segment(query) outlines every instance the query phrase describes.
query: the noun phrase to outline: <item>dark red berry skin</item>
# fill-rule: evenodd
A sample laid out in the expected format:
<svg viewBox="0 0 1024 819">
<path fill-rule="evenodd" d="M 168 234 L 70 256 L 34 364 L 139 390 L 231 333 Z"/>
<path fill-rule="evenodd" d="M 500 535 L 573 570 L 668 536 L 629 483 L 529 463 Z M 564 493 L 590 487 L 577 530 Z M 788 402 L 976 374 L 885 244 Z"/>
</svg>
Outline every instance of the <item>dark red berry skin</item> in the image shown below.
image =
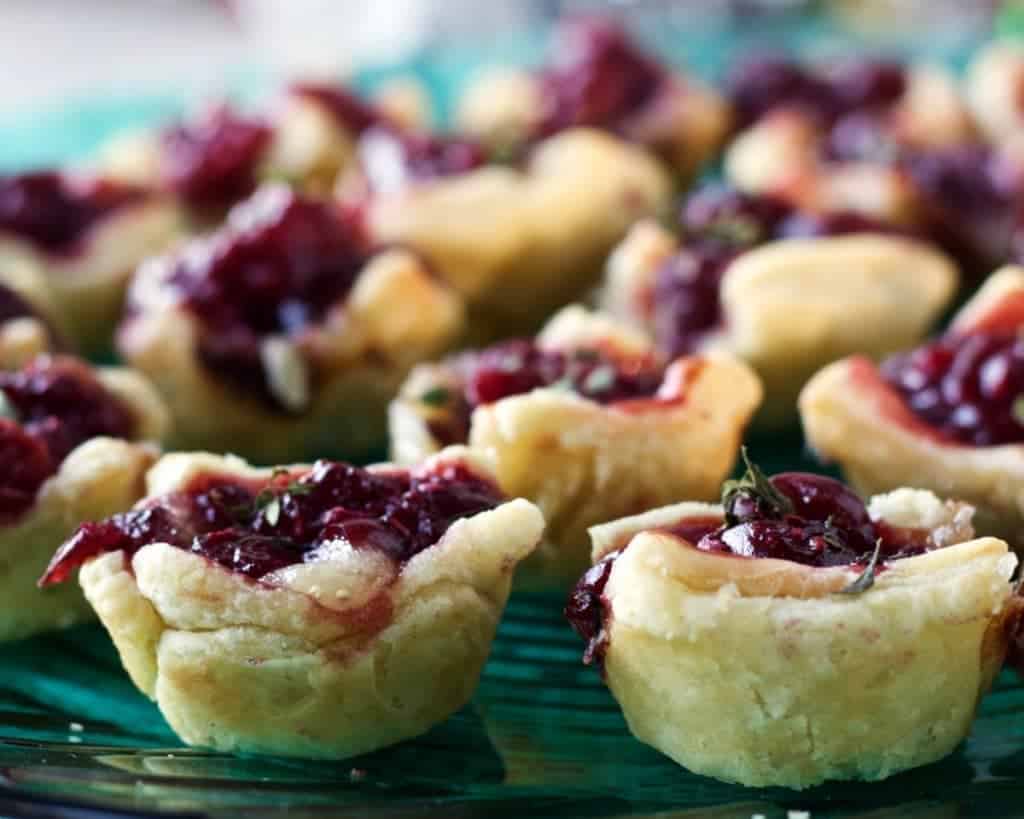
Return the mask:
<svg viewBox="0 0 1024 819">
<path fill-rule="evenodd" d="M 150 543 L 163 542 L 194 553 L 254 581 L 285 567 L 316 559 L 315 552 L 326 543 L 343 538 L 354 547 L 381 552 L 400 566 L 439 541 L 455 521 L 498 506 L 504 499 L 496 487 L 461 464 L 447 464 L 422 474 L 401 470 L 378 472 L 338 462 L 318 461 L 309 471 L 280 474 L 267 481 L 246 481 L 225 475 L 200 475 L 181 491 L 150 502 L 140 508 L 98 523 L 85 524 L 60 548 L 40 582 L 44 585 L 61 582 L 86 561 L 102 553 L 122 550 L 129 556 Z"/>
<path fill-rule="evenodd" d="M 119 209 L 143 201 L 147 195 L 142 189 L 107 180 L 75 178 L 54 171 L 38 171 L 9 176 L 0 176 L 0 231 L 26 240 L 47 253 L 63 255 L 73 254 L 81 249 L 91 228 Z"/>
<path fill-rule="evenodd" d="M 137 423 L 134 413 L 104 387 L 85 364 L 74 359 L 39 357 L 20 370 L 0 372 L 0 392 L 14 417 L 0 419 L 0 454 L 5 467 L 0 476 L 0 523 L 9 524 L 18 520 L 34 503 L 39 489 L 45 480 L 55 474 L 66 456 L 81 443 L 98 436 L 133 438 Z"/>
</svg>

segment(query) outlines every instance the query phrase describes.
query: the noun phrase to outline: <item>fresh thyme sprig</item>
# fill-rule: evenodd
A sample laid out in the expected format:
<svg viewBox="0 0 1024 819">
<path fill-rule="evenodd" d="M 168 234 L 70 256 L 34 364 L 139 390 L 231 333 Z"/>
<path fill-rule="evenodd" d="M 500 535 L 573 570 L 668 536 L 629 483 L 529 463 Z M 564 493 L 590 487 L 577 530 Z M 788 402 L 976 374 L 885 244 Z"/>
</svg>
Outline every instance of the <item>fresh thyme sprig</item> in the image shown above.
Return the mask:
<svg viewBox="0 0 1024 819">
<path fill-rule="evenodd" d="M 874 585 L 877 566 L 882 546 L 882 540 L 880 537 L 876 542 L 874 551 L 865 568 L 857 578 L 845 587 L 841 589 L 839 593 L 846 594 L 859 594 L 865 592 Z"/>
<path fill-rule="evenodd" d="M 286 496 L 299 496 L 309 494 L 313 489 L 313 484 L 303 483 L 298 480 L 293 480 L 283 487 L 273 486 L 274 482 L 284 476 L 289 476 L 290 472 L 286 469 L 278 467 L 272 472 L 270 482 L 256 495 L 248 512 L 252 515 L 262 514 L 267 523 L 272 526 L 276 525 L 280 518 L 282 499 Z"/>
<path fill-rule="evenodd" d="M 721 500 L 725 515 L 726 524 L 732 526 L 742 522 L 733 512 L 735 504 L 741 497 L 745 497 L 757 504 L 762 504 L 780 515 L 791 514 L 794 508 L 791 500 L 779 491 L 761 469 L 751 461 L 746 447 L 741 447 L 741 456 L 746 468 L 744 475 L 738 479 L 728 480 L 723 484 Z"/>
</svg>

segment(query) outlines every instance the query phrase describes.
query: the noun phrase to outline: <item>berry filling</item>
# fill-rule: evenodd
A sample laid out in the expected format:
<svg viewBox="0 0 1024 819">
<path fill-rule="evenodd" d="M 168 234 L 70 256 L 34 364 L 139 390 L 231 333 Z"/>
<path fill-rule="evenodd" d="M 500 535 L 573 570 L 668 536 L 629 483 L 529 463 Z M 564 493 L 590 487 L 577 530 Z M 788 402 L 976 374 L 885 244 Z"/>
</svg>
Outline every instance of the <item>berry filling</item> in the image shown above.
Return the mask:
<svg viewBox="0 0 1024 819">
<path fill-rule="evenodd" d="M 0 484 L 0 522 L 11 523 L 33 505 L 39 488 L 45 480 L 55 473 L 66 456 L 81 443 L 98 436 L 132 438 L 136 427 L 136 420 L 130 410 L 105 389 L 85 364 L 69 358 L 39 357 L 20 370 L 0 372 L 0 393 L 4 399 L 0 421 L 0 450 L 5 468 Z"/>
<path fill-rule="evenodd" d="M 436 439 L 446 444 L 464 442 L 468 439 L 471 414 L 476 407 L 544 387 L 558 387 L 604 405 L 653 396 L 661 386 L 663 371 L 650 357 L 618 358 L 598 348 L 569 351 L 543 350 L 530 340 L 509 340 L 480 351 L 464 354 L 450 361 L 459 386 L 458 392 L 445 389 L 431 391 L 422 398 L 426 403 L 446 408 L 444 420 L 431 423 L 431 431 Z"/>
<path fill-rule="evenodd" d="M 639 50 L 629 39 L 625 32 L 608 20 L 581 18 L 563 24 L 557 33 L 554 63 L 539 73 L 543 108 L 537 127 L 537 136 L 543 137 L 571 127 L 587 126 L 619 131 L 627 119 L 654 99 L 665 80 L 665 72 L 659 64 Z"/>
<path fill-rule="evenodd" d="M 883 379 L 897 391 L 914 415 L 947 440 L 974 446 L 989 446 L 1024 442 L 1024 341 L 1017 330 L 992 331 L 962 335 L 948 334 L 909 352 L 891 356 L 880 367 Z"/>
<path fill-rule="evenodd" d="M 899 528 L 871 519 L 863 502 L 843 484 L 825 476 L 792 472 L 768 477 L 749 461 L 744 449 L 743 456 L 748 470 L 741 479 L 727 482 L 723 488 L 723 517 L 689 519 L 661 530 L 683 540 L 699 550 L 743 558 L 767 558 L 785 560 L 812 567 L 865 566 L 856 590 L 868 588 L 875 575 L 885 569 L 885 562 L 915 555 L 934 547 L 926 530 Z M 583 575 L 570 597 L 564 613 L 574 629 L 587 643 L 583 662 L 602 664 L 607 645 L 605 588 L 615 561 L 622 553 L 622 549 L 612 552 Z"/>
<path fill-rule="evenodd" d="M 339 86 L 315 83 L 296 83 L 289 89 L 291 94 L 314 103 L 319 106 L 333 118 L 341 128 L 353 134 L 361 134 L 372 126 L 383 122 L 382 116 L 370 105 L 356 95 Z"/>
<path fill-rule="evenodd" d="M 369 189 L 379 193 L 388 193 L 400 190 L 411 184 L 464 174 L 486 164 L 486 154 L 478 144 L 466 139 L 419 132 L 402 131 L 389 125 L 377 125 L 365 131 L 358 141 L 358 155 Z"/>
<path fill-rule="evenodd" d="M 666 260 L 655 273 L 650 303 L 650 318 L 658 345 L 672 357 L 694 352 L 707 334 L 723 326 L 720 290 L 723 277 L 730 263 L 742 253 L 768 241 L 787 238 L 831 236 L 865 232 L 896 233 L 896 228 L 863 215 L 844 211 L 822 214 L 802 213 L 776 197 L 743 193 L 726 187 L 708 186 L 691 196 L 681 212 L 681 232 L 687 246 Z"/>
<path fill-rule="evenodd" d="M 0 178 L 0 230 L 25 239 L 44 251 L 53 254 L 72 254 L 81 248 L 90 229 L 116 210 L 144 199 L 147 194 L 140 189 L 106 180 L 78 178 L 48 171 L 38 171 Z"/>
<path fill-rule="evenodd" d="M 745 127 L 771 111 L 782 108 L 795 108 L 809 113 L 825 127 L 830 127 L 846 115 L 867 110 L 883 109 L 899 101 L 906 89 L 906 73 L 903 65 L 883 60 L 860 60 L 843 62 L 830 71 L 816 71 L 786 57 L 766 56 L 740 64 L 727 79 L 728 94 L 736 109 L 741 126 Z"/>
<path fill-rule="evenodd" d="M 284 188 L 269 186 L 232 210 L 227 224 L 210 238 L 199 241 L 170 261 L 165 280 L 183 305 L 203 324 L 198 353 L 203 364 L 220 378 L 276 409 L 284 409 L 270 388 L 263 362 L 262 341 L 273 335 L 297 337 L 324 317 L 328 310 L 346 298 L 368 256 L 368 250 L 356 227 L 334 203 L 303 198 Z"/>
<path fill-rule="evenodd" d="M 330 559 L 330 549 L 346 546 L 377 551 L 400 565 L 439 541 L 454 522 L 498 506 L 504 500 L 496 487 L 461 464 L 444 464 L 430 469 L 374 471 L 338 462 L 320 461 L 305 471 L 277 470 L 269 480 L 247 480 L 227 475 L 207 474 L 196 477 L 184 489 L 102 522 L 84 524 L 58 551 L 40 582 L 42 586 L 61 582 L 91 557 L 122 549 L 129 557 L 146 545 L 160 541 L 197 554 L 255 581 L 287 566 Z"/>
<path fill-rule="evenodd" d="M 244 115 L 224 104 L 212 110 L 199 120 L 167 129 L 161 136 L 161 174 L 166 185 L 195 207 L 203 209 L 222 210 L 251 194 L 258 184 L 258 166 L 272 139 L 272 131 L 269 125 L 260 119 Z"/>
</svg>

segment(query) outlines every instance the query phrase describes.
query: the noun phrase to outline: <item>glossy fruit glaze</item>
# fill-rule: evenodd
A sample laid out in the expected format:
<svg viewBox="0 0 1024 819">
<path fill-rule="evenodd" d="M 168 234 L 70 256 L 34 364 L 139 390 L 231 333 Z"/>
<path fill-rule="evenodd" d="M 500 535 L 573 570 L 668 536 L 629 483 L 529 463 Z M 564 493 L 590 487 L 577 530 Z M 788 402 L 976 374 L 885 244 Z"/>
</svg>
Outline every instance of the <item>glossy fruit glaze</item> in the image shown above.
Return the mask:
<svg viewBox="0 0 1024 819">
<path fill-rule="evenodd" d="M 228 474 L 202 474 L 178 492 L 144 502 L 139 508 L 101 522 L 84 524 L 58 551 L 41 581 L 42 585 L 61 582 L 86 561 L 102 553 L 123 550 L 129 557 L 148 543 L 163 542 L 196 554 L 255 581 L 287 566 L 323 560 L 325 550 L 347 546 L 378 551 L 400 565 L 439 541 L 454 522 L 498 506 L 504 498 L 495 486 L 463 464 L 447 463 L 419 470 L 370 470 L 339 462 L 319 461 L 312 468 L 276 471 L 269 480 L 242 479 Z"/>
<path fill-rule="evenodd" d="M 146 193 L 141 189 L 107 180 L 74 176 L 53 171 L 37 171 L 0 177 L 0 232 L 26 240 L 47 253 L 58 255 L 72 254 L 81 250 L 91 229 L 117 210 L 145 199 Z"/>
<path fill-rule="evenodd" d="M 73 358 L 43 356 L 34 360 L 20 370 L 0 372 L 0 393 L 4 399 L 0 421 L 0 462 L 6 465 L 0 478 L 0 522 L 7 524 L 14 522 L 33 505 L 39 488 L 47 478 L 55 474 L 64 458 L 78 445 L 94 437 L 133 438 L 137 422 L 133 412 L 102 385 L 88 365 Z"/>
</svg>

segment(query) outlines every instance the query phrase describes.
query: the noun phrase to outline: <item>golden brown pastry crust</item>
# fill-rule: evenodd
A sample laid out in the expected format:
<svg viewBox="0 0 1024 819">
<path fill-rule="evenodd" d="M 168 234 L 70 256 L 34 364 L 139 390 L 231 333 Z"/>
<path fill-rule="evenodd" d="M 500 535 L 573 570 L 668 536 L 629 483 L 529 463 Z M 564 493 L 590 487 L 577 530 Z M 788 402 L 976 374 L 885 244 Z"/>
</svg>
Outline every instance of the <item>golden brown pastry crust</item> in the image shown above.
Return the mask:
<svg viewBox="0 0 1024 819">
<path fill-rule="evenodd" d="M 38 355 L 56 351 L 63 339 L 58 311 L 45 276 L 32 261 L 26 259 L 18 261 L 12 260 L 6 264 L 0 263 L 0 286 L 7 287 L 26 302 L 37 315 L 19 317 L 0 323 L 0 369 L 17 369 Z"/>
<path fill-rule="evenodd" d="M 77 350 L 86 355 L 101 356 L 109 353 L 116 324 L 121 312 L 129 280 L 140 263 L 153 254 L 165 250 L 182 232 L 182 215 L 177 206 L 167 197 L 152 195 L 138 202 L 120 207 L 90 229 L 81 249 L 70 255 L 57 255 L 44 252 L 31 243 L 11 235 L 0 235 L 0 268 L 22 265 L 32 266 L 43 275 L 60 328 Z"/>
<path fill-rule="evenodd" d="M 715 154 L 727 135 L 732 123 L 732 113 L 727 102 L 718 92 L 695 79 L 675 72 L 665 82 L 651 102 L 626 120 L 621 129 L 622 137 L 661 155 L 666 160 L 683 183 L 689 183 Z M 501 152 L 514 151 L 528 140 L 543 112 L 542 90 L 536 77 L 526 70 L 506 69 L 488 69 L 473 80 L 459 101 L 456 116 L 457 129 L 480 139 L 493 150 Z"/>
<path fill-rule="evenodd" d="M 588 526 L 683 496 L 713 498 L 732 467 L 745 426 L 760 401 L 761 389 L 756 377 L 746 365 L 724 354 L 709 355 L 675 360 L 667 369 L 657 399 L 603 405 L 556 388 L 542 388 L 476 408 L 470 424 L 469 446 L 494 457 L 497 482 L 508 495 L 528 498 L 541 508 L 547 522 L 546 538 L 524 569 L 529 579 L 546 584 L 563 583 L 577 576 L 588 560 Z M 419 400 L 428 389 L 453 383 L 451 371 L 444 364 L 422 365 L 414 370 L 390 410 L 392 457 L 402 463 L 412 463 L 442 447 L 429 430 L 429 421 L 438 411 Z M 592 348 L 599 340 L 631 356 L 651 354 L 648 340 L 599 314 L 589 314 L 580 307 L 568 307 L 554 317 L 537 339 L 542 348 L 564 350 Z"/>
<path fill-rule="evenodd" d="M 439 274 L 467 300 L 470 320 L 469 340 L 480 343 L 509 335 L 533 332 L 554 309 L 584 294 L 596 281 L 605 256 L 636 219 L 656 214 L 667 205 L 671 187 L 668 177 L 655 160 L 640 150 L 597 130 L 572 129 L 542 142 L 532 153 L 525 171 L 495 166 L 370 197 L 365 212 L 370 235 L 379 243 L 407 244 L 422 252 Z M 361 187 L 357 179 L 345 180 L 342 191 Z"/>
<path fill-rule="evenodd" d="M 955 266 L 945 255 L 923 242 L 881 234 L 857 234 L 846 236 L 772 241 L 739 255 L 727 268 L 720 285 L 724 327 L 702 339 L 701 350 L 724 350 L 749 362 L 764 382 L 766 401 L 757 422 L 773 428 L 791 422 L 799 389 L 823 364 L 854 352 L 878 357 L 917 343 L 952 298 L 958 281 Z M 613 314 L 650 330 L 649 303 L 658 267 L 681 246 L 672 234 L 651 221 L 636 224 L 609 259 L 602 306 Z"/>
<path fill-rule="evenodd" d="M 901 397 L 885 384 L 872 362 L 855 358 L 835 362 L 818 373 L 806 386 L 798 401 L 808 444 L 823 457 L 838 462 L 849 479 L 862 493 L 880 492 L 911 483 L 948 496 L 959 497 L 977 507 L 978 531 L 1004 538 L 1017 549 L 1024 540 L 1024 445 L 976 447 L 943 441 L 912 415 Z M 1024 322 L 1024 267 L 1007 267 L 994 274 L 955 318 L 951 329 L 961 331 L 984 326 L 989 320 L 1006 321 L 999 315 L 1004 307 L 1014 311 L 1018 322 Z"/>
<path fill-rule="evenodd" d="M 1024 96 L 1021 91 L 1024 86 L 1024 51 L 1019 42 L 1004 39 L 993 42 L 980 49 L 969 65 L 965 85 L 966 101 L 984 136 L 993 143 L 1001 143 L 1019 139 L 1024 131 Z"/>
<path fill-rule="evenodd" d="M 471 697 L 507 598 L 515 564 L 533 550 L 544 525 L 539 511 L 524 500 L 515 500 L 453 524 L 438 544 L 416 555 L 396 574 L 396 565 L 372 550 L 345 548 L 327 560 L 280 569 L 275 583 L 253 582 L 189 552 L 163 544 L 148 544 L 133 556 L 130 572 L 122 552 L 106 554 L 84 565 L 80 577 L 87 596 L 115 642 L 129 674 L 142 691 L 155 700 L 173 729 L 188 743 L 225 750 L 340 759 L 418 735 L 459 709 Z M 149 495 L 161 495 L 183 486 L 193 474 L 211 470 L 248 477 L 268 477 L 271 470 L 257 470 L 236 459 L 196 453 L 166 456 L 151 471 L 147 480 Z M 455 447 L 437 456 L 443 462 L 468 462 L 477 471 L 487 472 L 484 460 Z"/>
<path fill-rule="evenodd" d="M 40 589 L 35 586 L 56 549 L 82 522 L 99 519 L 128 510 L 143 494 L 143 477 L 157 457 L 157 449 L 146 441 L 160 441 L 167 429 L 168 415 L 151 385 L 138 374 L 123 368 L 104 368 L 97 372 L 102 384 L 135 412 L 138 422 L 136 442 L 104 437 L 94 438 L 75 448 L 64 460 L 55 474 L 40 486 L 35 504 L 15 524 L 0 528 L 0 641 L 13 640 L 92 619 L 93 613 L 75 584 Z"/>
<path fill-rule="evenodd" d="M 185 307 L 170 302 L 160 284 L 169 267 L 160 259 L 142 268 L 132 288 L 132 302 L 139 310 L 122 325 L 117 345 L 127 361 L 151 378 L 168 403 L 175 422 L 173 442 L 180 449 L 215 449 L 242 454 L 260 463 L 275 463 L 305 452 L 309 457 L 330 453 L 355 457 L 369 454 L 386 440 L 385 408 L 413 363 L 441 353 L 461 331 L 463 315 L 461 302 L 410 252 L 395 249 L 371 257 L 345 300 L 330 310 L 324 320 L 299 339 L 275 338 L 264 344 L 265 362 L 273 389 L 294 412 L 275 411 L 218 378 L 201 364 L 197 354 L 201 325 Z M 319 369 L 319 382 L 312 387 L 308 355 Z"/>
<path fill-rule="evenodd" d="M 860 574 L 856 567 L 817 569 L 781 560 L 749 559 L 698 551 L 676 536 L 655 531 L 690 517 L 721 515 L 721 507 L 686 503 L 594 528 L 594 559 L 629 544 L 615 561 L 604 592 L 607 683 L 621 705 L 633 733 L 693 771 L 752 786 L 809 787 L 831 779 L 879 779 L 944 757 L 967 735 L 977 704 L 1001 666 L 1006 649 L 1005 623 L 1021 606 L 1009 581 L 1017 561 L 1002 541 L 983 537 L 889 563 L 867 591 L 854 595 L 836 593 Z M 929 493 L 903 489 L 876 501 L 911 525 L 920 508 L 932 511 L 943 504 Z"/>
</svg>

